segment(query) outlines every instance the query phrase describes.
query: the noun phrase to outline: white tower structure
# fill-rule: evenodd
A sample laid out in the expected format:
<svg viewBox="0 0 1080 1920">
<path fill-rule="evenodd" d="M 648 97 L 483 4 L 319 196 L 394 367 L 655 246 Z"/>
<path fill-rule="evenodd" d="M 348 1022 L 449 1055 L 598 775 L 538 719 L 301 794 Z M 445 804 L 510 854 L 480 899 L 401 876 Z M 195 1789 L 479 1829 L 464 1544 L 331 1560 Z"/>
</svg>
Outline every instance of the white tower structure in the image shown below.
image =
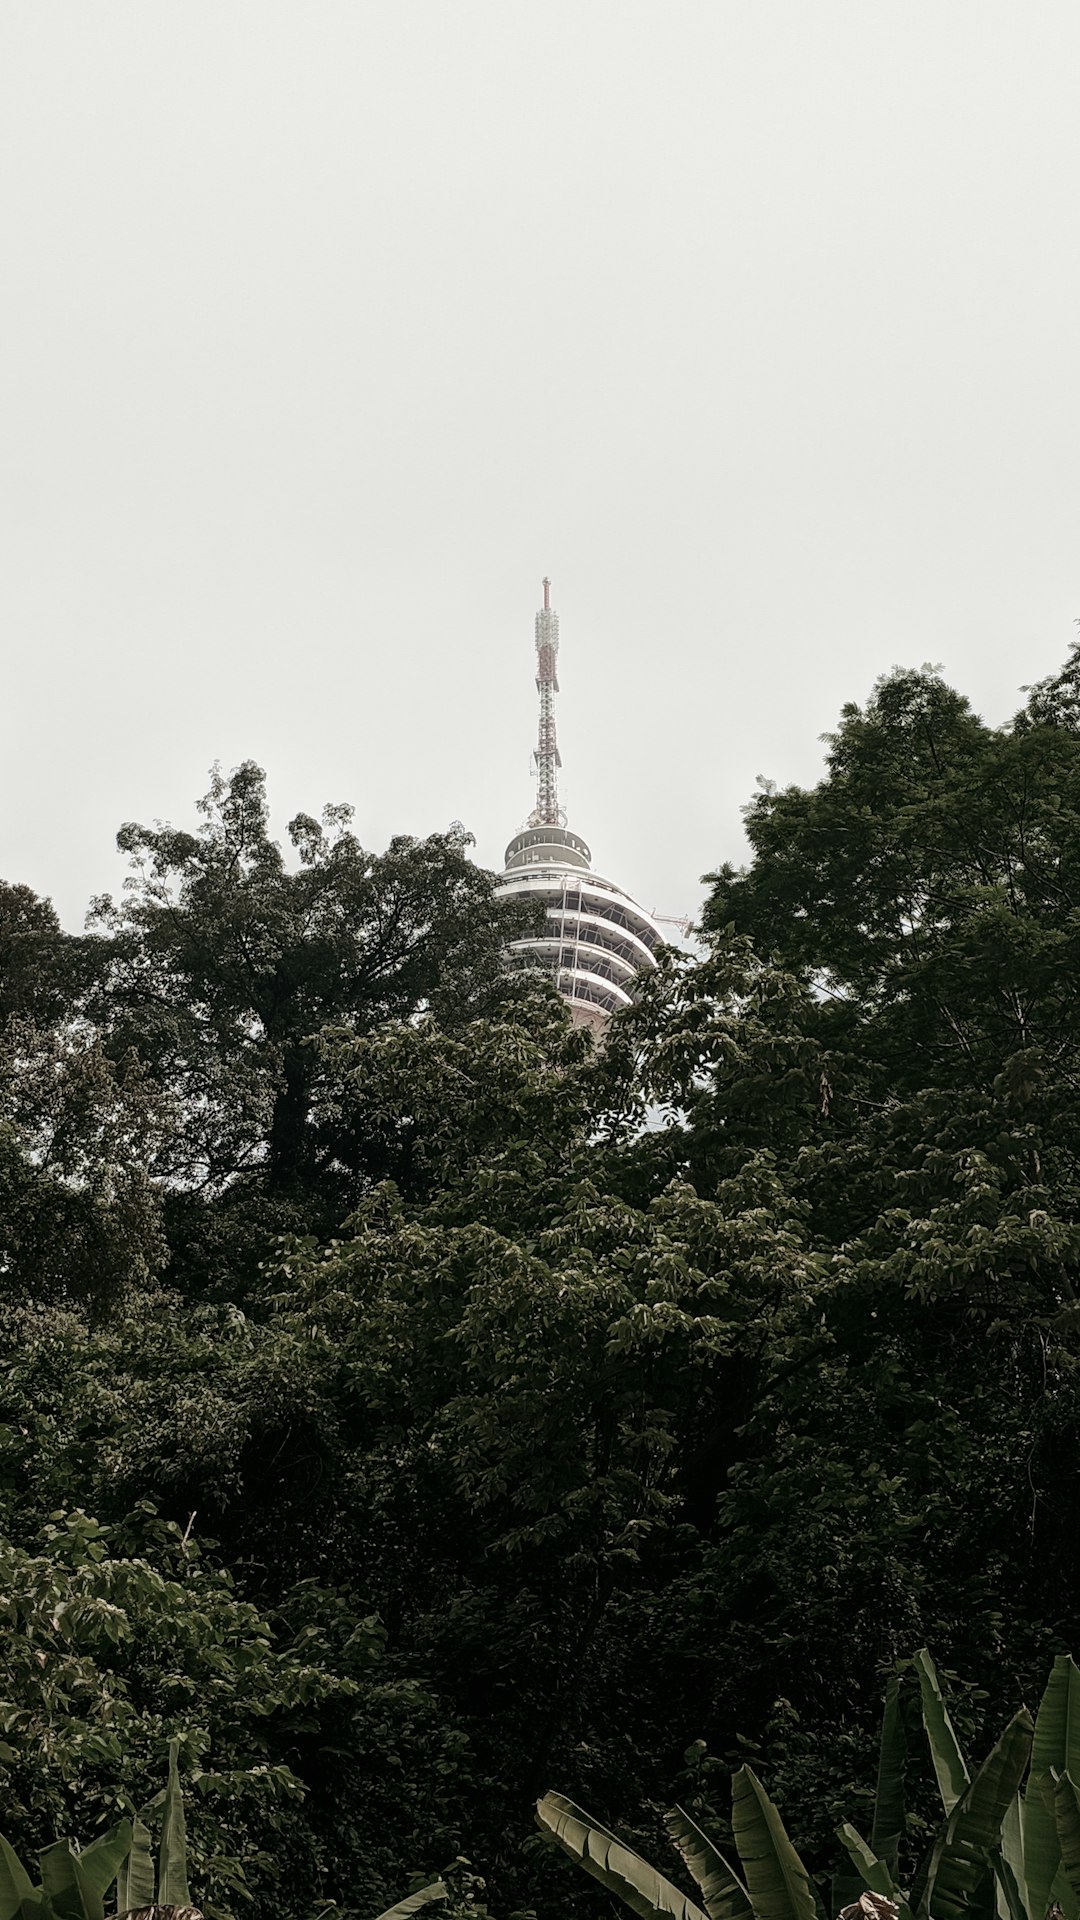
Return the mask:
<svg viewBox="0 0 1080 1920">
<path fill-rule="evenodd" d="M 542 930 L 515 943 L 510 952 L 516 965 L 540 968 L 552 975 L 576 1022 L 601 1031 L 612 1014 L 632 1000 L 635 974 L 654 963 L 653 954 L 664 938 L 657 925 L 621 888 L 592 871 L 590 848 L 580 836 L 569 830 L 558 800 L 559 756 L 555 717 L 559 639 L 558 617 L 550 603 L 550 581 L 544 578 L 542 608 L 536 613 L 535 636 L 539 706 L 538 744 L 534 756 L 537 779 L 536 804 L 525 827 L 508 843 L 498 893 L 541 900 L 546 911 Z"/>
</svg>

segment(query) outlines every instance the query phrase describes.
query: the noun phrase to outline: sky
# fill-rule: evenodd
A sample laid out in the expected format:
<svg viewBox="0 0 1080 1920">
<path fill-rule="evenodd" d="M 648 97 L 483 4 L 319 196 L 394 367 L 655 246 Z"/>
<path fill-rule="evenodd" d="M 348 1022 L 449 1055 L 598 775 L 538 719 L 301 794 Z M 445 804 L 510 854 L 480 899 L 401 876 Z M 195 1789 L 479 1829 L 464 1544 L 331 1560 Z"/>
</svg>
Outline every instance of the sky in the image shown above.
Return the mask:
<svg viewBox="0 0 1080 1920">
<path fill-rule="evenodd" d="M 50 896 L 74 930 L 91 895 L 122 880 L 114 833 L 124 819 L 192 824 L 210 766 L 254 758 L 267 769 L 275 828 L 327 801 L 351 801 L 366 846 L 464 821 L 490 867 L 533 805 L 533 617 L 547 573 L 561 622 L 559 729 L 568 822 L 591 842 L 596 866 L 661 914 L 696 915 L 705 871 L 745 855 L 740 811 L 760 777 L 809 784 L 822 771 L 822 734 L 892 666 L 935 662 L 994 724 L 1067 655 L 1080 605 L 1080 12 L 1070 0 L 301 0 L 0 0 L 0 612 L 5 652 L 0 874 Z"/>
</svg>

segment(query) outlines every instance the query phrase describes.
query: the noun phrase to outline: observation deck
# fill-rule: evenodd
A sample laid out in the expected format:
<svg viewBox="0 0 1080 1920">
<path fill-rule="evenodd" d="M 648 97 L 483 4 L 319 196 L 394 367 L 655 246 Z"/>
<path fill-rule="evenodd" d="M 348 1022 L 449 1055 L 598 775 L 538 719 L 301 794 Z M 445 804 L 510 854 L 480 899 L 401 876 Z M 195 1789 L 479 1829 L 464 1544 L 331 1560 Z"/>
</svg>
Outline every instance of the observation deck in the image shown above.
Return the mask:
<svg viewBox="0 0 1080 1920">
<path fill-rule="evenodd" d="M 576 1023 L 601 1032 L 611 1015 L 632 1002 L 635 975 L 654 964 L 654 954 L 665 938 L 654 920 L 622 889 L 592 870 L 590 848 L 582 838 L 561 825 L 531 823 L 510 841 L 496 891 L 504 897 L 540 899 L 546 912 L 541 930 L 513 944 L 510 950 L 512 965 L 539 968 L 553 978 Z"/>
</svg>

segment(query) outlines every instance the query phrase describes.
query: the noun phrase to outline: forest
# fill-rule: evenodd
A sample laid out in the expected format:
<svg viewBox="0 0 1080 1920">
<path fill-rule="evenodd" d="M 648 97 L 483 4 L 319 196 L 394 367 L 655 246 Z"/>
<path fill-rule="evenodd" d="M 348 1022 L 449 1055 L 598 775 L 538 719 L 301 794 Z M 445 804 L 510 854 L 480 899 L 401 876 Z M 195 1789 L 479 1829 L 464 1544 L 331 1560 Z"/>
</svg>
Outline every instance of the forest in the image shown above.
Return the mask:
<svg viewBox="0 0 1080 1920">
<path fill-rule="evenodd" d="M 696 950 L 666 949 L 600 1048 L 572 1025 L 550 982 L 505 965 L 516 922 L 459 830 L 366 852 L 343 805 L 292 820 L 284 848 L 271 839 L 264 772 L 251 762 L 214 776 L 195 830 L 123 825 L 129 880 L 74 933 L 17 877 L 0 886 L 0 1831 L 22 1859 L 71 1832 L 86 1845 L 159 1791 L 171 1741 L 185 1798 L 192 1897 L 206 1915 L 370 1920 L 442 1874 L 450 1911 L 554 1920 L 614 1913 L 610 1898 L 537 1829 L 536 1799 L 563 1794 L 692 1894 L 663 1817 L 677 1803 L 724 1848 L 732 1836 L 731 1773 L 760 1780 L 819 1886 L 841 1871 L 838 1824 L 870 1825 L 884 1693 L 909 1734 L 908 1801 L 894 1849 L 905 1885 L 936 1816 L 935 1755 L 919 1745 L 912 1659 L 928 1648 L 960 1747 L 982 1756 L 1080 1636 L 1080 652 L 1003 726 L 988 726 L 934 670 L 896 671 L 840 716 L 816 787 L 762 787 L 747 807 L 748 865 L 710 873 Z"/>
</svg>

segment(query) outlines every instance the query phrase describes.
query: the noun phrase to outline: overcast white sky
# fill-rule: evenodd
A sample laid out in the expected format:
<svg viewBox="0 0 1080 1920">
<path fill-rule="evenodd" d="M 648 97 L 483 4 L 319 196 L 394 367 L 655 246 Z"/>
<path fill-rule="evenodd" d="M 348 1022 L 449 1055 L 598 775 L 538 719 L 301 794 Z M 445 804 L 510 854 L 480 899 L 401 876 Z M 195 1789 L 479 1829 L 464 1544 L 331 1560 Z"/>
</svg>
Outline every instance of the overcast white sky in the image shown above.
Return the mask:
<svg viewBox="0 0 1080 1920">
<path fill-rule="evenodd" d="M 121 872 L 112 840 L 123 818 L 190 820 L 210 762 L 255 757 L 268 769 L 276 821 L 347 798 L 366 845 L 464 820 L 491 865 L 532 804 L 533 616 L 547 571 L 562 624 L 560 731 L 570 823 L 591 841 L 597 863 L 653 909 L 696 912 L 704 870 L 743 851 L 739 810 L 760 772 L 783 783 L 817 777 L 821 733 L 892 664 L 936 661 L 992 721 L 1066 656 L 1080 606 L 1080 9 L 1072 0 L 182 0 L 0 0 L 0 205 L 4 701 L 0 873 L 54 897 L 67 925 Z"/>
</svg>

